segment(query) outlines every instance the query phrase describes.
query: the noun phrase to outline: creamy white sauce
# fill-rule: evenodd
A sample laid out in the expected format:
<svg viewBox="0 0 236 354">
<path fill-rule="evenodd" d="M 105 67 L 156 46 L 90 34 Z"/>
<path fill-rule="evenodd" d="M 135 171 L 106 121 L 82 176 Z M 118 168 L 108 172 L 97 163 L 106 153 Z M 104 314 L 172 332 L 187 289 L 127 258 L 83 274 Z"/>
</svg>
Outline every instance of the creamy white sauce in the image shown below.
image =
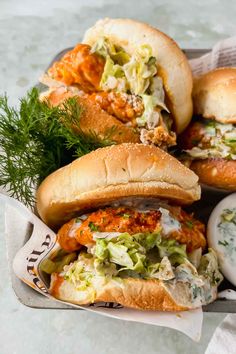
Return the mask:
<svg viewBox="0 0 236 354">
<path fill-rule="evenodd" d="M 119 232 L 94 232 L 93 235 L 93 240 L 102 239 L 110 240 L 122 234 Z"/>
<path fill-rule="evenodd" d="M 202 254 L 202 249 L 201 247 L 197 249 L 196 249 L 190 253 L 188 254 L 188 258 L 195 268 L 198 268 L 199 266 Z"/>
<path fill-rule="evenodd" d="M 208 148 L 204 148 L 201 143 L 201 142 L 196 146 L 191 149 L 185 151 L 192 157 L 198 159 L 215 158 L 219 157 L 220 158 L 224 158 L 228 157 L 233 160 L 236 160 L 235 148 L 233 141 L 228 141 L 236 139 L 236 126 L 232 124 L 223 124 L 215 122 L 214 121 L 214 125 L 208 124 L 205 125 L 205 138 L 209 138 L 209 142 L 210 146 Z"/>
<path fill-rule="evenodd" d="M 223 274 L 232 284 L 236 286 L 236 222 L 236 216 L 230 214 L 232 210 L 232 214 L 236 209 L 236 193 L 232 193 L 232 194 L 223 199 L 215 208 L 212 213 L 209 219 L 207 229 L 207 237 L 209 246 L 216 251 L 218 258 L 220 269 Z M 222 217 L 223 214 L 227 216 Z"/>
<path fill-rule="evenodd" d="M 69 231 L 68 236 L 72 238 L 74 238 L 76 234 L 76 232 L 81 225 L 83 221 L 87 219 L 88 217 L 88 215 L 86 214 L 83 215 L 76 218 L 76 222 L 74 222 Z"/>
<path fill-rule="evenodd" d="M 76 234 L 77 229 L 81 226 L 82 222 L 82 221 L 78 222 L 73 223 L 72 227 L 70 229 L 68 235 L 69 237 L 74 238 Z"/>
<path fill-rule="evenodd" d="M 133 208 L 139 212 L 147 213 L 151 210 L 158 210 L 162 213 L 161 217 L 160 222 L 162 228 L 162 232 L 163 236 L 166 236 L 172 232 L 181 230 L 181 225 L 179 221 L 172 217 L 168 209 L 169 205 L 168 206 L 168 201 L 162 200 L 155 198 L 150 198 L 146 199 L 138 197 L 127 197 L 129 198 L 124 198 L 120 200 L 115 201 L 110 204 L 110 208 L 111 207 L 117 208 L 122 206 L 130 208 Z M 82 222 L 88 218 L 88 214 L 77 217 L 75 222 L 72 226 L 69 232 L 69 237 L 73 238 L 76 234 L 77 229 L 81 226 Z M 107 238 L 111 239 L 120 235 L 120 232 L 93 232 L 93 239 L 95 240 L 99 238 Z"/>
<path fill-rule="evenodd" d="M 162 215 L 160 220 L 161 226 L 163 230 L 163 234 L 166 235 L 167 235 L 172 232 L 180 230 L 181 226 L 180 222 L 171 216 L 169 210 L 160 207 L 159 210 L 160 211 Z"/>
<path fill-rule="evenodd" d="M 235 133 L 235 128 L 233 124 L 226 124 L 216 123 L 216 129 L 217 129 L 222 133 L 220 134 L 225 135 L 225 133 L 230 132 L 230 133 L 233 132 Z"/>
<path fill-rule="evenodd" d="M 175 268 L 175 273 L 176 281 L 184 283 L 188 285 L 191 298 L 191 302 L 195 307 L 201 306 L 210 302 L 215 297 L 216 287 L 210 284 L 210 279 L 198 274 L 196 268 L 189 262 L 184 263 Z"/>
<path fill-rule="evenodd" d="M 159 270 L 156 273 L 152 274 L 152 278 L 155 278 L 161 280 L 165 280 L 163 281 L 169 280 L 175 278 L 175 274 L 174 274 L 172 266 L 167 256 L 164 256 L 161 261 L 160 264 Z"/>
<path fill-rule="evenodd" d="M 218 226 L 219 233 L 218 244 L 221 251 L 228 259 L 233 266 L 236 266 L 236 206 L 235 208 L 225 209 L 224 209 L 222 214 L 221 215 L 221 220 Z M 225 219 L 225 216 L 229 218 L 229 220 Z M 230 219 L 231 215 L 232 217 L 231 221 Z"/>
</svg>

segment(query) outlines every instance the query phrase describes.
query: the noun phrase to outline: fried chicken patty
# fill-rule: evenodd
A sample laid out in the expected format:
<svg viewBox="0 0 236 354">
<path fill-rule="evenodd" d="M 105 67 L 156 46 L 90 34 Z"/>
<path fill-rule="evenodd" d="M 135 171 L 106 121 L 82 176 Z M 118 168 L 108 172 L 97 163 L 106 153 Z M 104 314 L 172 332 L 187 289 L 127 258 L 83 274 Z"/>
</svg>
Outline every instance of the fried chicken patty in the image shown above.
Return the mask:
<svg viewBox="0 0 236 354">
<path fill-rule="evenodd" d="M 118 208 L 111 208 L 101 209 L 90 214 L 90 215 L 73 219 L 62 226 L 58 233 L 58 241 L 61 247 L 67 251 L 71 252 L 80 249 L 82 245 L 85 246 L 95 243 L 93 239 L 93 233 L 98 232 L 117 232 L 122 233 L 127 232 L 131 234 L 157 232 L 162 232 L 161 220 L 162 212 L 158 210 L 152 210 L 143 212 L 124 207 L 120 207 Z M 206 242 L 204 235 L 205 228 L 203 224 L 191 215 L 184 212 L 181 208 L 175 207 L 170 207 L 170 213 L 171 217 L 180 223 L 180 230 L 170 232 L 165 236 L 176 240 L 181 244 L 186 244 L 187 250 L 189 253 L 200 247 L 205 248 Z"/>
<path fill-rule="evenodd" d="M 191 149 L 199 144 L 205 136 L 206 132 L 203 122 L 199 121 L 195 121 L 190 123 L 190 124 L 184 132 L 179 136 L 178 140 L 179 146 L 183 149 Z"/>
<path fill-rule="evenodd" d="M 90 102 L 97 105 L 103 110 L 114 117 L 121 122 L 136 129 L 138 127 L 141 131 L 140 140 L 145 144 L 154 144 L 165 150 L 170 146 L 176 145 L 176 134 L 171 129 L 171 125 L 167 126 L 163 120 L 162 114 L 163 106 L 155 107 L 151 120 L 153 125 L 153 119 L 154 115 L 158 117 L 154 126 L 151 126 L 150 123 L 145 124 L 145 112 L 145 106 L 142 96 L 133 93 L 129 90 L 120 92 L 113 88 L 104 91 L 104 88 L 101 87 L 101 82 L 103 75 L 106 62 L 105 58 L 92 50 L 90 46 L 86 44 L 79 44 L 69 51 L 58 61 L 54 63 L 47 73 L 50 78 L 63 83 L 68 86 L 73 86 L 80 90 L 84 97 Z M 60 99 L 54 99 L 54 103 L 56 102 L 60 103 Z M 76 96 L 76 92 L 70 96 Z M 137 121 L 140 117 L 141 123 Z M 66 94 L 64 99 L 68 98 Z M 149 111 L 148 116 L 151 116 Z M 143 127 L 147 125 L 145 129 Z"/>
<path fill-rule="evenodd" d="M 59 61 L 55 62 L 52 66 L 48 71 L 49 76 L 56 80 L 60 81 L 67 85 L 77 85 L 81 88 L 86 92 L 97 91 L 99 88 L 100 81 L 103 73 L 105 62 L 104 58 L 99 55 L 95 53 L 91 53 L 91 46 L 84 44 L 79 44 L 72 50 L 67 52 Z"/>
</svg>

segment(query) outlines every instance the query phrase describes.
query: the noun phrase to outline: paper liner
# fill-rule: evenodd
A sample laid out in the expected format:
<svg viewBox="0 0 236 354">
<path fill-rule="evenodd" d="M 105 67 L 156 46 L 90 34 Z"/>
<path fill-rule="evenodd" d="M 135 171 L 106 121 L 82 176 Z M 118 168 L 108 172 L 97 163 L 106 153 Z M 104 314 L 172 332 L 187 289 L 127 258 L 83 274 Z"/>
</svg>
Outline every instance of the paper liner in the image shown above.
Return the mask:
<svg viewBox="0 0 236 354">
<path fill-rule="evenodd" d="M 43 223 L 40 219 L 27 209 L 24 205 L 12 198 L 6 196 L 0 195 L 0 203 L 5 203 L 5 224 L 8 237 L 12 239 L 17 236 L 22 238 L 22 243 L 26 241 L 25 245 L 19 250 L 15 256 L 13 263 L 13 269 L 16 276 L 29 286 L 45 296 L 58 302 L 68 305 L 68 303 L 53 298 L 48 292 L 48 282 L 39 269 L 40 262 L 45 258 L 47 258 L 59 248 L 56 238 L 56 234 Z M 202 321 L 203 317 L 201 308 L 195 310 L 169 313 L 168 312 L 144 311 L 125 308 L 118 304 L 110 303 L 99 303 L 88 306 L 81 306 L 70 304 L 70 306 L 97 313 L 106 316 L 123 320 L 132 321 L 166 327 L 175 329 L 185 334 L 195 341 L 199 340 L 201 335 Z"/>
<path fill-rule="evenodd" d="M 194 76 L 198 76 L 203 74 L 209 71 L 219 67 L 236 67 L 236 36 L 222 40 L 216 43 L 210 52 L 200 57 L 195 59 L 189 60 L 190 65 Z"/>
</svg>

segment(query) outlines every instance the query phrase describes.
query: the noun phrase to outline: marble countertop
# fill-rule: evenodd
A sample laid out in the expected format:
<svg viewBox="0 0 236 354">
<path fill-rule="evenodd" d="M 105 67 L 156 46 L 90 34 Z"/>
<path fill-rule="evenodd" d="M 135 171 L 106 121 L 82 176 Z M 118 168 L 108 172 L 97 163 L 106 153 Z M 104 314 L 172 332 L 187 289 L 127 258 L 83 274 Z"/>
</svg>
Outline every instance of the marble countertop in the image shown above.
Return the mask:
<svg viewBox="0 0 236 354">
<path fill-rule="evenodd" d="M 18 98 L 22 97 L 32 85 L 36 83 L 38 78 L 55 54 L 67 47 L 72 46 L 80 40 L 85 29 L 94 23 L 98 18 L 107 17 L 127 17 L 136 18 L 147 22 L 159 28 L 174 38 L 182 48 L 209 48 L 218 40 L 236 34 L 236 25 L 235 21 L 236 3 L 229 1 L 220 2 L 216 0 L 208 0 L 207 5 L 204 0 L 174 1 L 146 1 L 137 5 L 137 0 L 128 0 L 124 2 L 115 0 L 89 0 L 85 1 L 67 0 L 37 0 L 0 0 L 0 94 L 7 92 L 11 104 L 17 104 Z M 104 354 L 140 354 L 145 352 L 150 354 L 159 353 L 163 354 L 178 353 L 203 353 L 216 327 L 224 317 L 224 314 L 204 314 L 204 321 L 201 342 L 195 343 L 183 335 L 173 330 L 135 323 L 123 322 L 98 316 L 87 312 L 47 310 L 37 310 L 25 307 L 18 302 L 11 288 L 3 231 L 3 206 L 0 204 L 0 267 L 1 271 L 0 294 L 0 322 L 1 354 L 26 354 L 31 353 L 60 354 L 89 353 Z"/>
</svg>

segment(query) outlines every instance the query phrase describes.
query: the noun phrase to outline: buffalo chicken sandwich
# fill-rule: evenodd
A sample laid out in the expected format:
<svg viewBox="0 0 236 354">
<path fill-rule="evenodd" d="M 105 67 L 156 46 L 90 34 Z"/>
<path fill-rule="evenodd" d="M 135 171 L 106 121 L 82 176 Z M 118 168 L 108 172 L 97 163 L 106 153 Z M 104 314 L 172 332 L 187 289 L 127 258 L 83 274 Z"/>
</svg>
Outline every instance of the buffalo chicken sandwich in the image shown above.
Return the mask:
<svg viewBox="0 0 236 354">
<path fill-rule="evenodd" d="M 218 270 L 217 257 L 212 249 L 207 252 L 204 225 L 193 216 L 182 209 L 181 205 L 187 205 L 200 198 L 200 189 L 197 176 L 173 157 L 154 146 L 138 144 L 121 144 L 96 150 L 78 159 L 47 177 L 37 191 L 37 209 L 43 221 L 53 228 L 59 230 L 57 236 L 61 254 L 42 261 L 42 270 L 50 275 L 50 293 L 58 299 L 71 303 L 84 305 L 102 301 L 118 303 L 131 308 L 166 311 L 172 311 L 193 309 L 212 302 L 217 297 L 217 287 L 223 278 Z"/>
<path fill-rule="evenodd" d="M 66 53 L 59 61 L 55 62 L 41 79 L 43 83 L 50 87 L 50 91 L 43 93 L 43 98 L 48 100 L 53 105 L 61 104 L 68 97 L 77 96 L 79 103 L 96 107 L 96 114 L 92 114 L 88 126 L 100 134 L 104 134 L 104 130 L 112 125 L 122 133 L 123 142 L 141 142 L 147 144 L 153 144 L 165 149 L 176 144 L 176 134 L 181 133 L 188 124 L 192 115 L 192 101 L 191 97 L 192 85 L 192 75 L 187 59 L 176 43 L 166 35 L 158 30 L 144 23 L 128 19 L 102 19 L 86 32 L 82 43 L 77 44 L 74 48 Z M 126 136 L 127 130 L 132 131 L 133 136 Z M 86 129 L 86 125 L 83 121 L 80 129 Z"/>
<path fill-rule="evenodd" d="M 184 160 L 187 161 L 191 169 L 199 176 L 200 182 L 211 186 L 228 190 L 236 190 L 236 94 L 236 68 L 220 68 L 209 72 L 196 79 L 194 83 L 193 96 L 195 118 L 186 130 L 179 138 L 179 143 L 185 153 Z"/>
</svg>

